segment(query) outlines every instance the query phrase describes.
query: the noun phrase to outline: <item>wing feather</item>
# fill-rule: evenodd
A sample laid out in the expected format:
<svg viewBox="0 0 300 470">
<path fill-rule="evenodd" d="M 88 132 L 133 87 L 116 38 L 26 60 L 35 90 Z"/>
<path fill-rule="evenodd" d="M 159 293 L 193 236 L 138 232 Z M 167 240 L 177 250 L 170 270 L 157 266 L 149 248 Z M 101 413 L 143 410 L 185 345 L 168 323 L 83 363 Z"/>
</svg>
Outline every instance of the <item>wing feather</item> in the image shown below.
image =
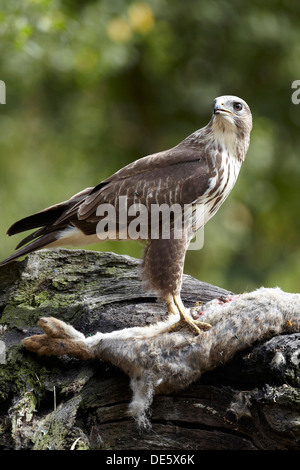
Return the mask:
<svg viewBox="0 0 300 470">
<path fill-rule="evenodd" d="M 189 204 L 200 198 L 208 189 L 211 176 L 211 170 L 206 159 L 199 151 L 195 151 L 191 154 L 190 149 L 186 152 L 184 148 L 179 148 L 169 153 L 165 152 L 141 159 L 129 165 L 98 185 L 98 189 L 94 190 L 79 204 L 63 215 L 56 223 L 61 223 L 68 219 L 74 220 L 74 216 L 83 222 L 93 222 L 97 220 L 96 212 L 99 205 L 104 204 L 116 205 L 116 200 L 122 196 L 126 197 L 128 207 L 135 203 L 144 204 L 149 211 L 151 204 L 161 204 L 166 203 L 170 205 L 175 203 L 180 205 Z"/>
<path fill-rule="evenodd" d="M 117 219 L 119 210 L 118 200 L 122 196 L 126 197 L 128 208 L 134 204 L 142 204 L 150 211 L 151 204 L 177 204 L 181 206 L 193 203 L 208 191 L 212 175 L 208 152 L 205 146 L 198 143 L 195 147 L 184 141 L 172 149 L 139 159 L 116 172 L 93 188 L 87 188 L 66 201 L 48 208 L 13 224 L 8 231 L 8 235 L 35 228 L 42 227 L 21 241 L 18 247 L 34 240 L 59 231 L 71 226 L 79 228 L 85 235 L 95 235 L 97 224 L 101 218 L 97 213 L 97 208 L 102 204 L 110 204 L 115 207 Z"/>
</svg>

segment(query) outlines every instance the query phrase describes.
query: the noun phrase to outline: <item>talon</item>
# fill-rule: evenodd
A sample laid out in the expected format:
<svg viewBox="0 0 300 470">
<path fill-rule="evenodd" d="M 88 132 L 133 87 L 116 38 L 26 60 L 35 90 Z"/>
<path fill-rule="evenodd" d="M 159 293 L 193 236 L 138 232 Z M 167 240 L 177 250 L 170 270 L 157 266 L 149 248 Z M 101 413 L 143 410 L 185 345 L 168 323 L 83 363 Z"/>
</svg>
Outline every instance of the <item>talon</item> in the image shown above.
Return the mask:
<svg viewBox="0 0 300 470">
<path fill-rule="evenodd" d="M 212 325 L 208 323 L 197 320 L 195 320 L 195 322 L 200 329 L 206 331 L 207 331 L 212 328 Z"/>
<path fill-rule="evenodd" d="M 198 335 L 202 329 L 203 330 L 206 331 L 212 327 L 207 323 L 193 320 L 188 314 L 181 300 L 180 296 L 173 296 L 168 302 L 168 308 L 169 314 L 179 313 L 180 317 L 179 321 L 174 324 L 170 329 L 171 332 L 177 331 L 182 328 L 186 327 L 196 335 Z"/>
<path fill-rule="evenodd" d="M 170 331 L 173 332 L 180 330 L 182 328 L 186 327 L 196 335 L 198 335 L 200 332 L 200 328 L 195 324 L 197 323 L 187 318 L 181 318 L 180 320 L 173 325 L 171 326 Z"/>
</svg>

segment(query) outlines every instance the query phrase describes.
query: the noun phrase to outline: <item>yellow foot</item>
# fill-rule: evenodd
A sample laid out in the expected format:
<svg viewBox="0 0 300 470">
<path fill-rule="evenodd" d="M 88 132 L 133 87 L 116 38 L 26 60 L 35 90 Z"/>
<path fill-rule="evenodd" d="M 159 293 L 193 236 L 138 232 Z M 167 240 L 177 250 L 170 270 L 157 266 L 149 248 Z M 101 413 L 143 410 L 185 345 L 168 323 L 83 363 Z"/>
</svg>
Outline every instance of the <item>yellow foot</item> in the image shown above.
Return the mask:
<svg viewBox="0 0 300 470">
<path fill-rule="evenodd" d="M 182 328 L 186 327 L 196 335 L 200 334 L 200 330 L 208 331 L 211 327 L 211 325 L 205 322 L 202 322 L 198 320 L 194 320 L 190 317 L 186 311 L 184 306 L 179 296 L 174 296 L 170 302 L 168 303 L 168 307 L 169 313 L 173 314 L 179 312 L 180 316 L 180 320 L 173 325 L 170 329 L 171 332 L 177 331 Z"/>
<path fill-rule="evenodd" d="M 206 322 L 198 321 L 199 320 L 194 320 L 195 324 L 202 330 L 207 331 L 212 328 L 212 325 Z"/>
<path fill-rule="evenodd" d="M 207 323 L 194 321 L 188 318 L 182 318 L 177 322 L 171 326 L 170 331 L 173 332 L 177 331 L 185 327 L 186 327 L 196 335 L 200 334 L 200 330 L 206 331 L 210 329 L 211 325 Z"/>
</svg>

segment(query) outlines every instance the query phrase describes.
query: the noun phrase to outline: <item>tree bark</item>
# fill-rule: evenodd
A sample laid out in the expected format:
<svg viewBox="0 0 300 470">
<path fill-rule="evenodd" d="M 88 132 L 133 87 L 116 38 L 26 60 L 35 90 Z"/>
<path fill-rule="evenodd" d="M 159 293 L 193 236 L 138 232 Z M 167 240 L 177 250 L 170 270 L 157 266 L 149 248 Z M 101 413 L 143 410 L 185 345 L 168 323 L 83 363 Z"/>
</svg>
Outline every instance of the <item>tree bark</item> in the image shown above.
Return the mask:
<svg viewBox="0 0 300 470">
<path fill-rule="evenodd" d="M 108 333 L 126 328 L 141 327 L 164 321 L 167 316 L 165 305 L 157 301 L 155 295 L 144 290 L 139 274 L 140 261 L 126 256 L 80 250 L 59 250 L 52 251 L 44 250 L 33 254 L 0 270 L 0 449 L 66 450 L 70 449 L 131 450 L 211 450 L 300 449 L 299 408 L 300 399 L 299 350 L 300 336 L 295 320 L 287 320 L 287 327 L 281 335 L 270 327 L 268 338 L 248 345 L 231 359 L 209 371 L 186 387 L 170 393 L 158 393 L 151 404 L 151 427 L 141 432 L 134 421 L 127 413 L 132 396 L 129 377 L 113 361 L 93 359 L 83 361 L 64 355 L 57 357 L 40 356 L 27 350 L 21 342 L 25 337 L 42 333 L 37 323 L 41 317 L 55 317 L 71 325 L 87 337 L 97 332 Z M 226 297 L 233 293 L 199 281 L 189 276 L 183 276 L 182 299 L 187 307 L 192 307 L 197 301 L 205 304 L 213 299 Z M 295 324 L 290 335 L 288 322 Z"/>
</svg>

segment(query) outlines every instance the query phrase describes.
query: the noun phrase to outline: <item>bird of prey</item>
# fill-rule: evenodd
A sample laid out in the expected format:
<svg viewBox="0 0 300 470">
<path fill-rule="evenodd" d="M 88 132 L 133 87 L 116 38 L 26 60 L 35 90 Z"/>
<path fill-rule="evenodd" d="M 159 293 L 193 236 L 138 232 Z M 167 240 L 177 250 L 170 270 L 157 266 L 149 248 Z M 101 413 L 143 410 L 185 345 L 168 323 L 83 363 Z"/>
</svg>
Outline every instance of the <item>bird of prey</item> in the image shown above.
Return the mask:
<svg viewBox="0 0 300 470">
<path fill-rule="evenodd" d="M 143 260 L 143 277 L 150 289 L 155 291 L 160 299 L 166 302 L 170 314 L 179 314 L 179 321 L 175 324 L 174 330 L 185 326 L 197 334 L 208 325 L 193 320 L 185 309 L 180 296 L 185 255 L 190 242 L 195 235 L 195 230 L 199 230 L 217 211 L 229 194 L 235 183 L 249 146 L 252 126 L 252 116 L 248 105 L 242 98 L 226 95 L 218 97 L 214 100 L 212 116 L 208 124 L 190 135 L 173 148 L 141 158 L 127 165 L 94 187 L 85 189 L 67 200 L 16 222 L 8 229 L 7 234 L 11 235 L 33 229 L 37 229 L 21 241 L 16 248 L 16 252 L 1 262 L 0 267 L 33 251 L 46 247 L 86 245 L 107 238 L 130 239 L 129 226 L 133 219 L 128 210 L 126 221 L 117 217 L 113 225 L 109 225 L 108 211 L 100 209 L 112 207 L 115 211 L 115 215 L 120 215 L 122 208 L 120 202 L 126 200 L 126 209 L 134 206 L 147 208 L 147 215 L 140 224 L 147 226 L 145 238 L 146 244 Z M 175 204 L 183 210 L 181 215 L 169 219 L 169 236 L 164 236 L 163 231 L 165 222 L 161 215 L 158 219 L 156 230 L 151 230 L 151 210 L 164 204 L 170 207 Z M 114 228 L 114 236 L 108 233 L 109 226 Z M 181 227 L 180 236 L 176 235 L 177 226 Z M 185 206 L 189 208 L 183 216 Z"/>
</svg>

